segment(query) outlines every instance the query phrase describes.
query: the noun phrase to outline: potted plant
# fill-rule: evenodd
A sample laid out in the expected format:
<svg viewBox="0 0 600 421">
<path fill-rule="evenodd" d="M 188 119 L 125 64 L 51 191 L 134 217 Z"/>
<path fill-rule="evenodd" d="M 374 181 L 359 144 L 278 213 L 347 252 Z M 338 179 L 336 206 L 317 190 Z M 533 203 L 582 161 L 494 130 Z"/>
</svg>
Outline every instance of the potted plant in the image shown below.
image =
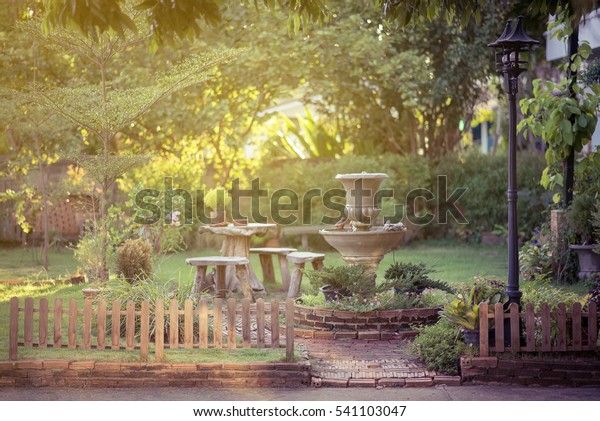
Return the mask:
<svg viewBox="0 0 600 421">
<path fill-rule="evenodd" d="M 227 225 L 226 214 L 226 209 L 229 205 L 231 201 L 231 198 L 226 189 L 221 187 L 212 189 L 204 196 L 204 205 L 211 210 L 210 215 L 212 226 L 223 226 Z"/>
<path fill-rule="evenodd" d="M 569 224 L 576 236 L 574 242 L 569 245 L 569 248 L 575 251 L 578 257 L 579 269 L 578 275 L 581 280 L 589 277 L 593 274 L 600 271 L 600 245 L 600 207 L 595 197 L 587 193 L 583 193 L 576 196 L 572 203 L 571 207 L 567 214 L 567 219 Z"/>
<path fill-rule="evenodd" d="M 313 291 L 321 291 L 328 301 L 336 300 L 341 296 L 350 296 L 354 293 L 358 293 L 364 290 L 369 284 L 369 277 L 365 266 L 360 265 L 354 266 L 339 266 L 325 267 L 320 270 L 312 270 L 307 272 L 308 277 Z"/>
<path fill-rule="evenodd" d="M 429 275 L 436 272 L 433 268 L 429 267 L 424 263 L 420 263 L 416 264 L 412 263 L 394 262 L 386 271 L 384 275 L 385 280 L 382 285 L 382 288 L 389 289 L 394 288 L 395 294 L 413 293 L 419 295 L 426 289 L 436 289 L 451 293 L 456 292 L 448 284 L 442 281 L 432 279 Z"/>
<path fill-rule="evenodd" d="M 465 343 L 472 346 L 479 346 L 480 333 L 479 330 L 479 308 L 481 303 L 484 302 L 491 306 L 497 303 L 505 303 L 508 298 L 502 292 L 503 287 L 500 283 L 493 281 L 478 280 L 467 290 L 461 292 L 456 295 L 456 299 L 446 304 L 439 314 L 441 316 L 460 327 L 463 334 Z M 492 307 L 489 311 L 493 311 Z"/>
<path fill-rule="evenodd" d="M 458 295 L 456 299 L 446 304 L 443 309 L 438 314 L 461 328 L 464 338 L 466 344 L 474 346 L 478 346 L 479 342 L 479 303 L 476 301 L 477 295 L 476 285 L 473 285 L 467 296 Z"/>
</svg>

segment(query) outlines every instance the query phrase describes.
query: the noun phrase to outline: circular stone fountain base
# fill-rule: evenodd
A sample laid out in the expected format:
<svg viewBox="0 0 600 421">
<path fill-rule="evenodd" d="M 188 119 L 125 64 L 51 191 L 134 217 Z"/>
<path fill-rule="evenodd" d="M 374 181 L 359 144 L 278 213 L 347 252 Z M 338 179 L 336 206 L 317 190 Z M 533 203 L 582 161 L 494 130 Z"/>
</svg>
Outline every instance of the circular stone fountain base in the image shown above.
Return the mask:
<svg viewBox="0 0 600 421">
<path fill-rule="evenodd" d="M 386 231 L 381 227 L 373 227 L 368 231 L 353 231 L 349 229 L 326 229 L 319 231 L 326 241 L 340 253 L 343 260 L 350 265 L 365 265 L 372 273 L 372 279 L 375 283 L 376 272 L 379 265 L 385 254 L 400 243 L 403 231 Z"/>
<path fill-rule="evenodd" d="M 422 326 L 436 323 L 439 318 L 439 308 L 415 308 L 392 310 L 378 310 L 366 312 L 357 312 L 309 307 L 296 304 L 294 308 L 294 315 L 295 329 L 297 336 L 304 337 L 326 339 L 350 339 L 354 338 L 365 339 L 401 339 L 416 335 L 411 326 L 418 325 Z"/>
</svg>

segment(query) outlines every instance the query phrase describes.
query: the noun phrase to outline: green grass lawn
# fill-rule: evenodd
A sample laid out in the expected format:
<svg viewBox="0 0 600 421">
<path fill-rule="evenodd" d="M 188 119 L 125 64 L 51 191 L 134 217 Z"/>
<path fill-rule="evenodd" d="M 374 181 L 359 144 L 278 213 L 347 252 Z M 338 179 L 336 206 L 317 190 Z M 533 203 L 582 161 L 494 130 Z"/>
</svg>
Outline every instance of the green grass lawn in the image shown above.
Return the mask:
<svg viewBox="0 0 600 421">
<path fill-rule="evenodd" d="M 507 265 L 507 254 L 506 247 L 459 244 L 440 244 L 424 242 L 408 245 L 387 254 L 380 265 L 377 276 L 382 277 L 386 268 L 395 261 L 424 262 L 437 268 L 439 278 L 450 283 L 468 282 L 477 274 L 506 279 Z M 68 276 L 76 271 L 77 266 L 70 249 L 57 250 L 52 248 L 50 255 L 50 267 L 47 273 L 42 267 L 39 249 L 25 248 L 0 248 L 0 280 L 37 280 L 54 279 Z M 203 250 L 185 251 L 176 254 L 158 257 L 155 263 L 156 278 L 163 281 L 172 280 L 189 282 L 193 279 L 194 269 L 185 264 L 185 259 L 191 257 L 218 255 L 218 250 L 207 249 Z M 326 252 L 325 265 L 340 265 L 345 264 L 337 252 Z M 250 256 L 252 266 L 260 278 L 261 272 L 257 254 Z"/>
<path fill-rule="evenodd" d="M 506 279 L 506 247 L 491 247 L 459 244 L 443 245 L 431 243 L 420 243 L 409 245 L 388 254 L 381 263 L 377 276 L 382 280 L 385 269 L 394 261 L 425 262 L 435 267 L 439 278 L 453 284 L 469 282 L 478 274 L 501 279 Z M 50 254 L 50 268 L 47 273 L 41 266 L 39 249 L 10 248 L 0 250 L 0 280 L 43 280 L 67 277 L 76 271 L 77 266 L 70 249 L 57 250 L 53 249 Z M 46 297 L 52 307 L 54 298 L 62 298 L 64 303 L 71 299 L 77 299 L 82 309 L 83 296 L 81 290 L 87 285 L 44 284 L 39 286 L 33 283 L 22 285 L 0 285 L 0 359 L 6 359 L 8 355 L 8 321 L 10 296 L 20 297 L 22 306 L 24 297 L 34 297 L 37 307 L 39 298 Z M 220 361 L 224 359 L 228 361 L 279 361 L 285 356 L 280 351 L 238 350 L 234 352 L 214 350 L 200 352 L 194 351 L 174 350 L 167 352 L 167 359 L 171 361 Z M 157 258 L 155 265 L 155 276 L 158 281 L 166 282 L 171 280 L 184 285 L 193 282 L 195 270 L 185 264 L 185 258 L 220 254 L 217 250 L 207 249 L 199 251 L 187 251 Z M 125 351 L 121 352 L 50 349 L 46 350 L 19 348 L 20 358 L 54 358 L 116 360 L 139 361 L 139 351 Z M 325 265 L 341 265 L 345 264 L 337 252 L 326 252 Z M 280 285 L 266 285 L 272 296 L 284 299 L 286 294 L 280 292 Z M 262 277 L 258 255 L 251 255 L 251 264 L 260 279 Z M 307 290 L 308 283 L 305 279 L 302 289 Z M 276 263 L 276 273 L 279 278 L 278 268 Z"/>
</svg>

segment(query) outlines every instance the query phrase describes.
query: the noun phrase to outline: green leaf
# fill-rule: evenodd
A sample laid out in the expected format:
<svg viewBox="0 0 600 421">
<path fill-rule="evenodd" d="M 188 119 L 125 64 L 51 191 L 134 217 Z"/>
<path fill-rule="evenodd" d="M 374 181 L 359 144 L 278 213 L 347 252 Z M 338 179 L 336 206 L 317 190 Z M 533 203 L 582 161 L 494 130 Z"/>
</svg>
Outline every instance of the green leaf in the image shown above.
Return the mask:
<svg viewBox="0 0 600 421">
<path fill-rule="evenodd" d="M 580 115 L 577 120 L 579 126 L 583 128 L 584 128 L 588 125 L 588 121 L 586 116 L 584 115 Z"/>
<path fill-rule="evenodd" d="M 561 194 L 559 193 L 555 193 L 552 197 L 553 203 L 558 204 L 560 202 L 561 198 Z"/>
</svg>

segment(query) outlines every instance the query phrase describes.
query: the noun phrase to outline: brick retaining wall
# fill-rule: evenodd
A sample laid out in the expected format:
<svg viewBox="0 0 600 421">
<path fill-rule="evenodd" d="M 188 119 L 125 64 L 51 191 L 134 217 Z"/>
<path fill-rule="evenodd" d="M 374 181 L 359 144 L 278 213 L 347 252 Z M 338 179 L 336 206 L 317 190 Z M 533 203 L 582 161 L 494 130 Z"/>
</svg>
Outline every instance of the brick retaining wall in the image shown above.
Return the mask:
<svg viewBox="0 0 600 421">
<path fill-rule="evenodd" d="M 296 325 L 297 336 L 311 337 L 323 339 L 397 339 L 402 335 L 402 331 L 410 331 L 412 325 L 419 325 L 434 324 L 439 318 L 438 312 L 440 308 L 416 308 L 397 310 L 385 310 L 365 312 L 356 312 L 316 308 L 298 305 L 294 306 L 294 321 Z M 410 336 L 414 336 L 414 333 L 405 332 Z"/>
<path fill-rule="evenodd" d="M 180 387 L 297 387 L 310 385 L 310 365 L 308 361 L 292 363 L 138 363 L 53 360 L 21 360 L 16 362 L 10 361 L 0 361 L 0 386 L 27 386 L 104 387 L 165 387 L 169 386 Z"/>
<path fill-rule="evenodd" d="M 568 360 L 564 359 L 556 360 L 527 358 L 523 359 L 506 359 L 495 357 L 476 357 L 468 358 L 462 357 L 461 362 L 461 375 L 463 382 L 468 381 L 476 383 L 496 383 L 526 385 L 551 386 L 555 385 L 572 387 L 591 386 L 600 386 L 600 360 Z"/>
</svg>

